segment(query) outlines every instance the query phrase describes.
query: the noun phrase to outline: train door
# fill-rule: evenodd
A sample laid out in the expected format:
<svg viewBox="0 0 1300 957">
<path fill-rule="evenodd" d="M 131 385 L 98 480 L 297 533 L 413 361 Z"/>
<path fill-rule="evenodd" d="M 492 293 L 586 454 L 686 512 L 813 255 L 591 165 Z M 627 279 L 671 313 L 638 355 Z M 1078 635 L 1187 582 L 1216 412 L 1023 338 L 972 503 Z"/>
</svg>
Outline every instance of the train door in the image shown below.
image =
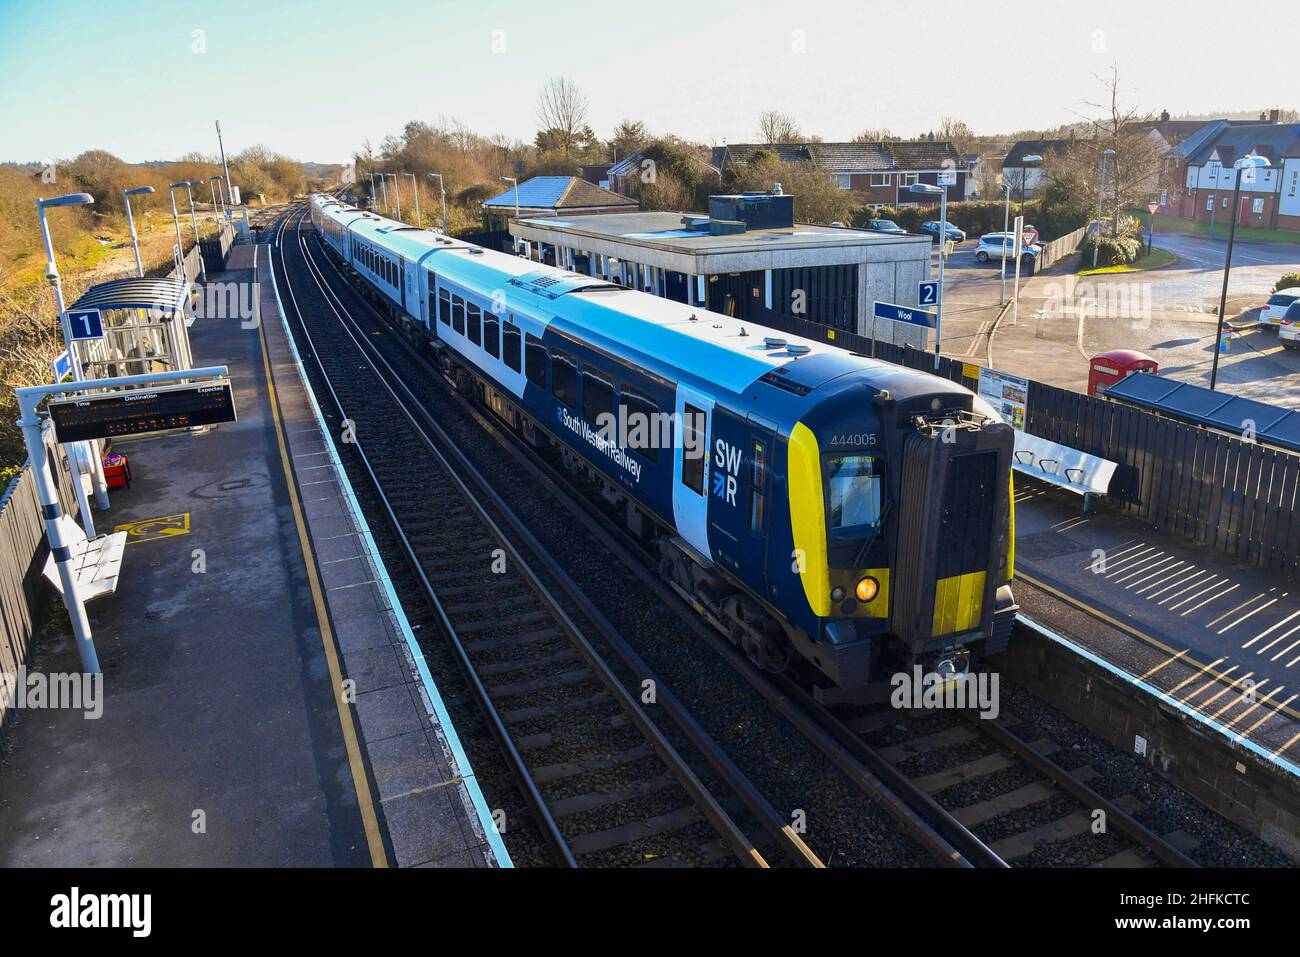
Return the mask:
<svg viewBox="0 0 1300 957">
<path fill-rule="evenodd" d="M 713 415 L 714 400 L 709 396 L 680 383 L 676 390 L 674 412 L 673 515 L 678 534 L 704 557 L 712 559 L 708 531 L 710 426 Z"/>
<path fill-rule="evenodd" d="M 744 553 L 743 575 L 761 595 L 766 593 L 768 548 L 771 514 L 777 490 L 772 475 L 773 460 L 775 453 L 776 425 L 751 413 L 748 417 L 748 446 L 745 458 L 745 533 L 747 541 Z"/>
</svg>

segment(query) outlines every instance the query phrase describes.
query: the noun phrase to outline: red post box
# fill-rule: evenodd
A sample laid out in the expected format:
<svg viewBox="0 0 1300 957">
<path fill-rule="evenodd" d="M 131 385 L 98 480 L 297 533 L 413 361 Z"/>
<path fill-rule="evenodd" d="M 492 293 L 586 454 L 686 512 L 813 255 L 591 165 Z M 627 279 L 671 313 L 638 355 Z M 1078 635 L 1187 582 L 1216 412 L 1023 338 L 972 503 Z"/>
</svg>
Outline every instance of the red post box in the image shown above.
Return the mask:
<svg viewBox="0 0 1300 957">
<path fill-rule="evenodd" d="M 1090 361 L 1088 380 L 1088 395 L 1102 398 L 1105 389 L 1132 374 L 1140 372 L 1154 373 L 1158 372 L 1158 362 L 1150 357 L 1138 351 L 1121 349 L 1105 352 L 1094 356 Z"/>
</svg>

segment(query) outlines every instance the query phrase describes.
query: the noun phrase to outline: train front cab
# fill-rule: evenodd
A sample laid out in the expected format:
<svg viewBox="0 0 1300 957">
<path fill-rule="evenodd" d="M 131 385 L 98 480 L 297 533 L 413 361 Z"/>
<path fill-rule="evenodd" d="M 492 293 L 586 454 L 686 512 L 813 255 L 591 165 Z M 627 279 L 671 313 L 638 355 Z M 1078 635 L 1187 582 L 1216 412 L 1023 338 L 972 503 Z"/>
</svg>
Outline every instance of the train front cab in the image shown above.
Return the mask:
<svg viewBox="0 0 1300 957">
<path fill-rule="evenodd" d="M 800 580 L 814 619 L 804 634 L 792 635 L 804 656 L 842 688 L 861 687 L 881 675 L 918 664 L 929 670 L 960 672 L 969 667 L 973 649 L 989 655 L 1005 648 L 1016 609 L 1009 585 L 1013 569 L 1011 467 L 1013 430 L 969 411 L 907 417 L 905 428 L 893 429 L 895 408 L 886 402 L 874 404 L 880 416 L 867 433 L 851 432 L 850 437 L 872 436 L 872 444 L 845 446 L 845 430 L 795 424 L 786 453 L 793 552 L 805 558 Z"/>
</svg>

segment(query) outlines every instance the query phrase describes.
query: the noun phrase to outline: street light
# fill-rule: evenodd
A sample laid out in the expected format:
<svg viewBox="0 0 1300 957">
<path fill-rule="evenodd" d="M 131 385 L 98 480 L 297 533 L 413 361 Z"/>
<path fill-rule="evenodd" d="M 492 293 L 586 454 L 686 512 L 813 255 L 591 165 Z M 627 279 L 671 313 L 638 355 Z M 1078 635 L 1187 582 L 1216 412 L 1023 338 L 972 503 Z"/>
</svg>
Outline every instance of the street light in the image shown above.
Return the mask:
<svg viewBox="0 0 1300 957">
<path fill-rule="evenodd" d="M 187 194 L 189 201 L 193 228 L 195 237 L 196 249 L 199 247 L 200 240 L 200 236 L 192 192 L 192 187 L 199 187 L 204 184 L 199 180 L 191 181 L 186 184 Z M 201 249 L 199 249 L 200 278 L 202 282 L 206 284 L 206 271 Z"/>
<path fill-rule="evenodd" d="M 52 287 L 61 327 L 67 348 L 73 379 L 77 382 L 83 381 L 84 375 L 67 315 L 61 282 L 46 216 L 46 209 L 94 204 L 91 194 L 82 192 L 45 199 L 38 197 L 35 202 L 47 259 L 45 275 Z M 85 451 L 84 458 L 89 461 L 97 505 L 101 510 L 110 507 L 97 442 L 88 442 L 80 445 Z M 88 503 L 79 477 L 74 484 L 88 539 L 96 535 Z"/>
<path fill-rule="evenodd" d="M 415 224 L 417 227 L 421 226 L 421 218 L 419 206 L 418 187 L 418 181 L 414 173 L 407 172 L 402 175 L 408 176 L 412 179 L 415 208 Z"/>
<path fill-rule="evenodd" d="M 150 185 L 141 187 L 123 190 L 125 210 L 128 218 L 128 225 L 136 263 L 138 277 L 143 278 L 144 274 L 138 239 L 138 235 L 134 225 L 133 216 L 130 200 L 130 196 L 155 193 L 155 188 Z"/>
<path fill-rule="evenodd" d="M 446 206 L 445 189 L 442 174 L 431 172 L 426 175 L 432 178 L 437 178 L 439 184 L 443 217 L 442 222 L 442 228 L 444 233 L 448 230 L 448 222 Z"/>
<path fill-rule="evenodd" d="M 939 231 L 939 248 L 938 291 L 936 299 L 936 310 L 934 360 L 935 371 L 939 370 L 940 360 L 941 326 L 944 270 L 944 244 L 947 240 L 946 203 L 948 189 L 934 185 L 919 183 L 910 184 L 911 192 L 931 196 L 940 195 L 941 213 Z"/>
<path fill-rule="evenodd" d="M 1099 244 L 1102 232 L 1102 208 L 1104 192 L 1104 182 L 1106 158 L 1117 154 L 1114 149 L 1107 148 L 1102 152 L 1099 163 L 1099 190 L 1097 224 L 1097 233 L 1094 239 L 1094 252 L 1092 268 L 1096 270 L 1098 263 Z"/>
<path fill-rule="evenodd" d="M 1000 285 L 1000 304 L 1005 306 L 1006 252 L 1008 236 L 1010 229 L 1010 219 L 1009 214 L 1011 194 L 1014 186 L 1005 180 L 1002 185 L 1007 194 L 1004 215 L 1004 225 L 1001 260 Z M 1042 156 L 1037 154 L 1029 154 L 1021 158 L 1022 163 L 1042 161 Z M 1025 183 L 1026 173 L 1022 164 L 1021 173 L 1022 204 L 1025 196 Z"/>
<path fill-rule="evenodd" d="M 1214 390 L 1216 386 L 1219 354 L 1221 349 L 1226 306 L 1226 299 L 1236 226 L 1239 215 L 1238 207 L 1240 194 L 1241 174 L 1244 169 L 1253 171 L 1259 169 L 1269 168 L 1271 164 L 1267 157 L 1257 155 L 1253 152 L 1237 160 L 1234 164 L 1235 173 L 1230 231 L 1226 253 L 1222 288 L 1218 316 L 1216 339 L 1214 345 L 1210 389 Z"/>
<path fill-rule="evenodd" d="M 177 242 L 176 249 L 176 259 L 178 271 L 183 273 L 183 241 L 179 221 L 179 217 L 175 199 L 174 190 L 181 188 L 188 188 L 188 182 L 182 181 L 168 185 L 172 211 Z"/>
<path fill-rule="evenodd" d="M 396 205 L 396 214 L 399 221 L 403 220 L 402 219 L 400 200 L 400 182 L 397 174 L 391 172 L 384 175 L 393 177 L 394 182 Z"/>
<path fill-rule="evenodd" d="M 216 201 L 219 206 L 219 212 L 223 219 L 225 218 L 226 209 L 225 208 L 226 200 L 223 191 L 223 175 L 215 175 L 210 178 L 210 189 L 215 182 Z"/>
<path fill-rule="evenodd" d="M 387 195 L 386 183 L 387 181 L 385 173 L 381 172 L 378 174 L 382 193 L 383 201 L 383 208 L 385 213 L 389 213 L 389 203 Z"/>
<path fill-rule="evenodd" d="M 515 177 L 500 176 L 501 181 L 513 183 L 515 204 L 515 218 L 517 221 L 520 215 L 518 180 Z M 517 238 L 512 235 L 512 250 L 517 253 L 518 249 Z"/>
</svg>

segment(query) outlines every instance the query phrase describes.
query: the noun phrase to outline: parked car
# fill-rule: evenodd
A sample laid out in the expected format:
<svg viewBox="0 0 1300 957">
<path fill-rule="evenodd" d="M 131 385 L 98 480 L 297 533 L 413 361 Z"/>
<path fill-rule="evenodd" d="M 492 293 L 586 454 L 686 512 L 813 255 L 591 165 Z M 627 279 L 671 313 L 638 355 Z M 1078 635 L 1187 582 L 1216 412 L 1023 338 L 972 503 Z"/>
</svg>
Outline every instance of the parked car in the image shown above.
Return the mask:
<svg viewBox="0 0 1300 957">
<path fill-rule="evenodd" d="M 1279 320 L 1278 333 L 1280 343 L 1286 348 L 1291 350 L 1300 349 L 1300 297 L 1287 308 L 1283 317 Z"/>
<path fill-rule="evenodd" d="M 1004 246 L 1006 259 L 1014 264 L 1014 233 L 998 232 L 981 236 L 976 249 L 976 260 L 982 263 L 992 261 L 1002 261 Z M 1041 246 L 1034 244 L 1022 245 L 1022 255 L 1035 259 L 1041 252 Z"/>
<path fill-rule="evenodd" d="M 948 222 L 944 239 L 959 243 L 966 241 L 966 233 Z M 928 221 L 921 224 L 920 230 L 931 235 L 933 241 L 938 241 L 940 230 L 940 221 Z"/>
<path fill-rule="evenodd" d="M 867 221 L 867 227 L 869 230 L 893 234 L 906 235 L 906 231 L 897 225 L 894 221 L 883 219 L 873 219 Z"/>
<path fill-rule="evenodd" d="M 1271 296 L 1261 311 L 1258 321 L 1260 325 L 1279 326 L 1284 317 L 1289 313 L 1289 308 L 1300 299 L 1300 287 L 1290 287 L 1278 291 Z"/>
</svg>

